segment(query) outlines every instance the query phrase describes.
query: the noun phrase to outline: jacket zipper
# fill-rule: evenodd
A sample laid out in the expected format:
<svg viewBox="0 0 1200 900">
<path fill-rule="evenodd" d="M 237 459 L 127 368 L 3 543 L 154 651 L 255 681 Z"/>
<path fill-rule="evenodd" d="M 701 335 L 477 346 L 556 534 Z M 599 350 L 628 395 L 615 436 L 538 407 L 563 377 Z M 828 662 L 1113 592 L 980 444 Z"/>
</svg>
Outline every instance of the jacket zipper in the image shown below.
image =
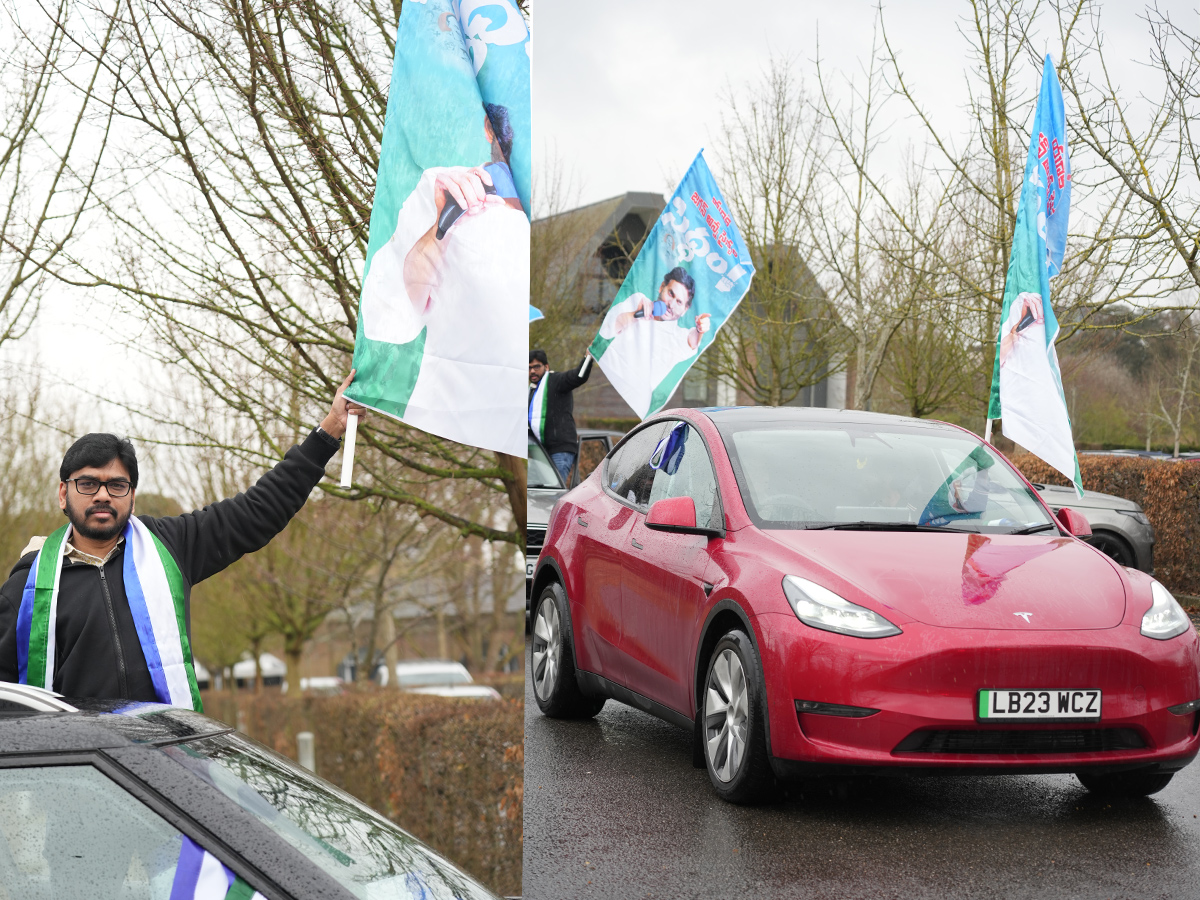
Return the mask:
<svg viewBox="0 0 1200 900">
<path fill-rule="evenodd" d="M 120 640 L 112 602 L 103 567 L 98 567 L 109 621 L 112 632 L 116 652 L 120 695 L 122 699 L 128 699 L 129 695 L 127 683 L 126 668 L 121 641 Z"/>
</svg>

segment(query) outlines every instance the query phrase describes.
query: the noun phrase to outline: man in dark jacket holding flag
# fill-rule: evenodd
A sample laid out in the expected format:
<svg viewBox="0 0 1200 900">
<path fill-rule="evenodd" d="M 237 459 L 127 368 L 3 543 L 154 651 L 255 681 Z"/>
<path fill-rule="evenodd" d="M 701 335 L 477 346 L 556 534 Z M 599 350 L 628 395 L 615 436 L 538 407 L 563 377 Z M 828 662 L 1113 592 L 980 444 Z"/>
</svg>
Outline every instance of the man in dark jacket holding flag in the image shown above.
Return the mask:
<svg viewBox="0 0 1200 900">
<path fill-rule="evenodd" d="M 592 359 L 588 355 L 577 368 L 564 372 L 553 372 L 548 369 L 548 359 L 544 350 L 534 349 L 529 354 L 529 428 L 542 443 L 565 483 L 574 464 L 578 448 L 578 437 L 573 415 L 573 391 L 588 380 Z"/>
<path fill-rule="evenodd" d="M 89 434 L 72 444 L 61 465 L 58 500 L 69 523 L 26 551 L 0 590 L 0 680 L 50 688 L 68 697 L 156 701 L 200 710 L 190 643 L 190 588 L 271 541 L 303 506 L 340 444 L 348 414 L 363 415 L 365 410 L 342 396 L 354 373 L 338 389 L 328 416 L 246 492 L 184 515 L 158 518 L 132 516 L 139 471 L 131 442 L 110 434 Z"/>
</svg>

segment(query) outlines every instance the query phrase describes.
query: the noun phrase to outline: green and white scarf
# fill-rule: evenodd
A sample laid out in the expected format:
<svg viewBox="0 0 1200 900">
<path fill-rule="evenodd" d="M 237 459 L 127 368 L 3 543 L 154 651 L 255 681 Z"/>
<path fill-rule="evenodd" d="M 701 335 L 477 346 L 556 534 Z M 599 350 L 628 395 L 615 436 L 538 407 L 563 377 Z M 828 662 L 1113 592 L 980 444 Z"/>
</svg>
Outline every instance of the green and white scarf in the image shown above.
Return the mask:
<svg viewBox="0 0 1200 900">
<path fill-rule="evenodd" d="M 547 386 L 551 372 L 547 371 L 539 381 L 531 396 L 529 406 L 529 428 L 539 441 L 543 441 L 547 409 Z"/>
<path fill-rule="evenodd" d="M 174 558 L 158 538 L 136 517 L 131 516 L 124 531 L 126 546 L 122 575 L 127 598 L 158 701 L 198 711 L 202 709 L 186 627 L 183 578 Z M 64 543 L 71 533 L 67 524 L 49 536 L 33 562 L 24 590 L 17 622 L 18 673 L 20 682 L 53 690 L 56 649 L 56 626 Z"/>
</svg>

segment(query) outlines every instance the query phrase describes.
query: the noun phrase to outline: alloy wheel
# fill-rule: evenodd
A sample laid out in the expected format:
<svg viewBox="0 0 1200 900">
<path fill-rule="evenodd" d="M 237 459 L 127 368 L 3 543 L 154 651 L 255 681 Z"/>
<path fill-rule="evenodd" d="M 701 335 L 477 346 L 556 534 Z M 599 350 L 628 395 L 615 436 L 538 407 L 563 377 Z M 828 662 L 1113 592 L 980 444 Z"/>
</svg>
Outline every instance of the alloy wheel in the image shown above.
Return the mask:
<svg viewBox="0 0 1200 900">
<path fill-rule="evenodd" d="M 727 648 L 721 652 L 710 671 L 705 698 L 705 745 L 710 768 L 721 782 L 730 782 L 737 774 L 746 750 L 748 718 L 748 685 L 742 664 L 738 656 L 732 649 Z"/>
<path fill-rule="evenodd" d="M 532 661 L 533 667 L 532 675 L 537 696 L 543 700 L 547 700 L 553 688 L 560 665 L 561 645 L 561 628 L 557 606 L 552 597 L 545 597 L 538 608 L 533 629 Z"/>
</svg>

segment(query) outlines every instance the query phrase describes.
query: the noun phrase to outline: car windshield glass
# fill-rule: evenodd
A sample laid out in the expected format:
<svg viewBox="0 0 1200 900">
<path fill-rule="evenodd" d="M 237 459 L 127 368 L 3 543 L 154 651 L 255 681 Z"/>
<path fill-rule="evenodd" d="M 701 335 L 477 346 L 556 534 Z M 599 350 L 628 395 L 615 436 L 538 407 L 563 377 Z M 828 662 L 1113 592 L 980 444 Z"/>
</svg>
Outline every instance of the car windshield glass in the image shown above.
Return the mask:
<svg viewBox="0 0 1200 900">
<path fill-rule="evenodd" d="M 528 487 L 539 488 L 560 489 L 564 487 L 561 479 L 543 447 L 530 436 L 528 442 L 528 465 L 527 469 Z"/>
<path fill-rule="evenodd" d="M 758 527 L 777 529 L 834 528 L 866 528 L 923 530 L 939 528 L 985 533 L 1012 533 L 1052 523 L 1041 505 L 1008 464 L 971 435 L 946 429 L 902 425 L 804 424 L 790 422 L 722 427 L 722 434 L 731 456 L 742 498 Z"/>
<path fill-rule="evenodd" d="M 181 833 L 95 768 L 85 765 L 0 769 L 0 899 L 18 898 L 85 897 L 94 900 L 169 900 L 183 845 Z"/>
<path fill-rule="evenodd" d="M 163 748 L 165 752 L 252 814 L 350 891 L 353 896 L 367 900 L 472 900 L 495 897 L 487 890 L 379 814 L 341 790 L 298 768 L 295 764 L 234 733 Z"/>
<path fill-rule="evenodd" d="M 408 671 L 400 670 L 398 678 L 400 686 L 448 685 L 471 684 L 472 679 L 468 672 L 461 669 L 450 669 L 431 671 Z"/>
</svg>

